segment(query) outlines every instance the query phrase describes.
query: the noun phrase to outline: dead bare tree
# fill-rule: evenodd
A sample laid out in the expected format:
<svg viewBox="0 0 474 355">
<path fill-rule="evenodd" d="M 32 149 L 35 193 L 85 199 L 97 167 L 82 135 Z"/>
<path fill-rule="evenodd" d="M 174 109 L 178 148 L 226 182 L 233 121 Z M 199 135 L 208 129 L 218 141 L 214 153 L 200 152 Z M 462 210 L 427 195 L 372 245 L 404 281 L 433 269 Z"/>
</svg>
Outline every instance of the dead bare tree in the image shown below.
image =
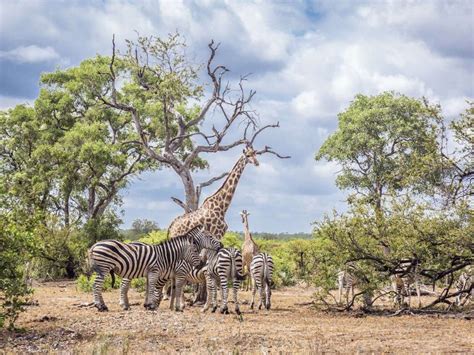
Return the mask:
<svg viewBox="0 0 474 355">
<path fill-rule="evenodd" d="M 141 145 L 148 156 L 164 166 L 172 168 L 182 181 L 185 198 L 184 202 L 175 197 L 171 199 L 188 212 L 198 209 L 201 190 L 226 176 L 227 172 L 196 184 L 192 172 L 207 166 L 207 162 L 201 158 L 201 154 L 227 151 L 239 146 L 252 145 L 258 135 L 266 129 L 279 127 L 278 123 L 258 127 L 258 116 L 250 104 L 256 93 L 253 89 L 248 91 L 243 87 L 247 76 L 240 77 L 236 89 L 232 88 L 229 82 L 223 83 L 225 74 L 230 71 L 223 65 L 214 64 L 219 45 L 212 41 L 208 45 L 210 53 L 205 68 L 210 84 L 211 91 L 206 99 L 202 99 L 205 93 L 204 87 L 196 83 L 198 76 L 198 68 L 188 63 L 184 51 L 185 45 L 178 33 L 163 40 L 156 37 L 138 37 L 137 42 L 127 41 L 128 49 L 122 56 L 116 51 L 114 38 L 112 42 L 112 54 L 108 73 L 101 73 L 108 75 L 110 84 L 106 91 L 99 94 L 99 99 L 107 106 L 128 112 L 137 135 L 137 140 L 129 143 Z M 266 146 L 258 154 L 270 153 L 280 158 L 286 158 Z M 202 102 L 199 106 L 190 107 L 189 101 Z M 239 138 L 235 138 L 235 134 L 240 128 Z M 126 84 L 118 82 L 125 78 Z"/>
</svg>

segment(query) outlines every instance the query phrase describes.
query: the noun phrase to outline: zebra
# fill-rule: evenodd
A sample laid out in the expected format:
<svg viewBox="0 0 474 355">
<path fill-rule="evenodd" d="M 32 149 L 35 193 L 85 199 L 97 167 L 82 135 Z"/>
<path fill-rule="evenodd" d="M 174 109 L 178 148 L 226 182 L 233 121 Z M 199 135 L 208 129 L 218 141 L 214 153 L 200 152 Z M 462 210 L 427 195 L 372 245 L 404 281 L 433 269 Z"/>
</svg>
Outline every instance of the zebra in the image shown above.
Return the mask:
<svg viewBox="0 0 474 355">
<path fill-rule="evenodd" d="M 353 303 L 355 292 L 355 287 L 367 282 L 362 275 L 358 276 L 357 273 L 357 269 L 356 265 L 352 262 L 348 262 L 343 270 L 340 270 L 337 274 L 338 298 L 336 300 L 338 304 L 341 304 L 343 290 L 345 290 L 346 305 L 349 305 L 349 292 L 351 295 L 351 299 Z M 373 291 L 365 289 L 362 294 L 364 307 L 369 309 L 372 305 L 372 301 Z"/>
<path fill-rule="evenodd" d="M 214 255 L 210 255 L 208 259 L 206 275 L 207 291 L 207 301 L 202 311 L 206 312 L 212 302 L 212 312 L 215 312 L 217 308 L 217 292 L 216 285 L 220 286 L 222 294 L 222 303 L 220 312 L 224 314 L 229 314 L 227 302 L 228 296 L 228 291 L 227 287 L 228 281 L 232 281 L 234 304 L 235 302 L 235 311 L 239 316 L 241 313 L 238 301 L 237 294 L 241 281 L 246 277 L 242 273 L 242 255 L 240 251 L 235 248 L 231 247 L 222 249 Z"/>
<path fill-rule="evenodd" d="M 400 264 L 400 272 L 396 274 L 390 276 L 390 278 L 392 289 L 395 294 L 394 303 L 400 307 L 405 304 L 405 297 L 408 297 L 408 302 L 407 304 L 410 309 L 411 301 L 411 288 L 414 284 L 417 295 L 418 304 L 418 308 L 422 307 L 421 306 L 421 293 L 419 276 L 418 269 L 418 265 L 411 262 Z"/>
<path fill-rule="evenodd" d="M 455 304 L 458 306 L 462 306 L 467 303 L 474 292 L 474 276 L 473 276 L 470 268 L 467 269 L 461 273 L 455 284 L 456 289 L 458 293 L 459 292 L 455 299 Z"/>
<path fill-rule="evenodd" d="M 205 282 L 205 272 L 208 267 L 201 268 L 197 268 L 185 260 L 182 260 L 171 281 L 170 309 L 173 310 L 174 307 L 176 311 L 182 311 L 185 305 L 183 288 L 186 282 L 197 283 Z M 224 247 L 221 242 L 214 238 L 210 237 L 213 242 L 213 248 L 207 248 L 201 252 L 201 262 L 205 263 L 202 257 L 202 254 L 215 254 Z M 174 304 L 176 300 L 176 305 Z"/>
<path fill-rule="evenodd" d="M 355 286 L 360 282 L 354 272 L 356 267 L 351 263 L 347 263 L 344 270 L 340 270 L 337 274 L 338 296 L 337 303 L 341 304 L 343 290 L 345 290 L 346 305 L 349 303 L 349 293 L 351 293 L 351 298 L 354 299 L 354 290 Z"/>
<path fill-rule="evenodd" d="M 252 298 L 250 308 L 253 309 L 254 305 L 255 295 L 257 290 L 259 291 L 260 301 L 258 309 L 260 310 L 263 304 L 268 311 L 271 307 L 271 286 L 273 270 L 273 259 L 268 253 L 263 252 L 258 254 L 253 257 L 250 266 L 250 271 L 251 277 L 253 281 Z"/>
<path fill-rule="evenodd" d="M 201 261 L 199 257 L 199 248 L 212 247 L 212 241 L 197 228 L 187 234 L 162 243 L 157 245 L 149 245 L 139 242 L 128 244 L 113 240 L 106 240 L 94 244 L 89 251 L 89 260 L 91 267 L 97 274 L 94 284 L 94 303 L 100 312 L 108 310 L 102 298 L 102 288 L 105 276 L 109 271 L 113 276 L 115 272 L 123 277 L 120 293 L 120 305 L 125 310 L 130 308 L 127 295 L 131 279 L 147 276 L 147 288 L 144 307 L 148 309 L 155 309 L 161 301 L 162 296 L 161 289 L 165 282 L 175 271 L 183 259 L 197 267 L 201 265 Z"/>
</svg>

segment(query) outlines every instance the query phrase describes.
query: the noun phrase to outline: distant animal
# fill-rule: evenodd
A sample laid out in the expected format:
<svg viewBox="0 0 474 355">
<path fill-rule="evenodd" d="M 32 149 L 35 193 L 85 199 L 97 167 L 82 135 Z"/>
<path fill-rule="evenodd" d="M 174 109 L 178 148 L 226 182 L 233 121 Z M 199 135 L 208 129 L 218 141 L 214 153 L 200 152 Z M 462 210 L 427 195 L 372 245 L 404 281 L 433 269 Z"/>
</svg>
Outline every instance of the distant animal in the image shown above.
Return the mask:
<svg viewBox="0 0 474 355">
<path fill-rule="evenodd" d="M 253 257 L 259 253 L 259 249 L 257 245 L 253 239 L 249 229 L 248 218 L 250 214 L 247 210 L 243 210 L 240 214 L 242 218 L 242 222 L 244 225 L 244 241 L 242 247 L 243 267 L 244 273 L 249 273 L 250 269 L 250 265 L 253 259 Z M 249 282 L 243 282 L 245 290 L 249 290 L 250 278 L 248 277 Z"/>
<path fill-rule="evenodd" d="M 455 297 L 455 305 L 462 306 L 468 303 L 474 292 L 474 275 L 472 274 L 472 270 L 469 266 L 467 269 L 460 274 L 455 284 L 457 292 L 461 292 Z"/>
<path fill-rule="evenodd" d="M 360 282 L 354 272 L 355 270 L 354 265 L 349 263 L 345 267 L 345 268 L 337 273 L 338 296 L 337 303 L 341 304 L 343 291 L 345 291 L 345 296 L 346 304 L 350 303 L 349 302 L 349 293 L 351 293 L 351 298 L 354 298 L 354 290 L 355 286 Z"/>
<path fill-rule="evenodd" d="M 400 264 L 398 273 L 390 276 L 391 283 L 393 292 L 395 293 L 394 300 L 395 305 L 402 307 L 405 303 L 405 297 L 409 298 L 407 304 L 410 309 L 411 303 L 411 287 L 414 286 L 417 294 L 418 308 L 422 307 L 421 306 L 421 299 L 420 280 L 420 276 L 418 272 L 418 265 L 410 262 Z"/>
<path fill-rule="evenodd" d="M 207 264 L 206 278 L 207 288 L 207 301 L 203 309 L 203 312 L 207 311 L 212 303 L 212 312 L 215 312 L 217 308 L 217 285 L 221 288 L 222 296 L 222 303 L 220 312 L 224 314 L 229 314 L 228 305 L 228 283 L 231 282 L 233 290 L 233 298 L 235 305 L 235 312 L 240 315 L 241 313 L 237 295 L 240 284 L 244 277 L 242 273 L 242 256 L 240 250 L 230 247 L 232 248 L 223 248 L 216 254 L 209 257 Z"/>
<path fill-rule="evenodd" d="M 263 252 L 254 256 L 251 262 L 250 267 L 250 272 L 253 283 L 252 295 L 252 299 L 250 307 L 252 309 L 254 308 L 255 296 L 256 292 L 259 291 L 260 300 L 258 308 L 260 310 L 263 304 L 268 311 L 271 307 L 271 287 L 273 271 L 274 266 L 272 257 L 268 254 Z"/>
<path fill-rule="evenodd" d="M 117 274 L 123 277 L 120 293 L 120 304 L 123 309 L 130 309 L 127 294 L 132 278 L 147 277 L 147 286 L 146 297 L 144 306 L 148 309 L 154 309 L 159 306 L 162 296 L 161 290 L 164 284 L 180 265 L 180 261 L 184 260 L 196 267 L 200 266 L 201 262 L 199 255 L 200 249 L 211 244 L 208 238 L 197 228 L 184 235 L 157 245 L 148 245 L 144 243 L 127 244 L 116 240 L 104 240 L 93 245 L 89 251 L 89 263 L 92 269 L 97 275 L 93 285 L 94 297 L 94 303 L 100 312 L 108 310 L 102 297 L 102 290 L 105 277 L 108 273 Z"/>
</svg>

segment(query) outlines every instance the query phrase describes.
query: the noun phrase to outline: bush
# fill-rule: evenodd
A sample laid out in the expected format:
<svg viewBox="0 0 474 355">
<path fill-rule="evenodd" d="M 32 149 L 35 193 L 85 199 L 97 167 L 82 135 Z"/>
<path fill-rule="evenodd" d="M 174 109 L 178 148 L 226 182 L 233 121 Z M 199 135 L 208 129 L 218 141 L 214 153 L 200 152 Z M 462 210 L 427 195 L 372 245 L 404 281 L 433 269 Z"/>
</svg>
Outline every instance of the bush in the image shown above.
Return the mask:
<svg viewBox="0 0 474 355">
<path fill-rule="evenodd" d="M 78 277 L 76 281 L 76 289 L 80 290 L 80 291 L 88 293 L 93 291 L 93 285 L 96 278 L 95 274 L 89 277 L 83 274 Z M 107 275 L 104 281 L 103 287 L 103 291 L 108 291 L 112 289 L 112 279 L 110 275 Z M 116 289 L 120 288 L 120 285 L 122 280 L 120 276 L 115 275 L 115 283 L 113 288 Z"/>
<path fill-rule="evenodd" d="M 0 327 L 7 325 L 10 330 L 15 329 L 15 323 L 19 315 L 24 309 L 26 298 L 33 290 L 27 286 L 24 273 L 24 265 L 28 261 L 29 251 L 33 250 L 34 242 L 33 234 L 24 229 L 15 223 L 6 215 L 2 215 L 0 219 Z"/>
</svg>

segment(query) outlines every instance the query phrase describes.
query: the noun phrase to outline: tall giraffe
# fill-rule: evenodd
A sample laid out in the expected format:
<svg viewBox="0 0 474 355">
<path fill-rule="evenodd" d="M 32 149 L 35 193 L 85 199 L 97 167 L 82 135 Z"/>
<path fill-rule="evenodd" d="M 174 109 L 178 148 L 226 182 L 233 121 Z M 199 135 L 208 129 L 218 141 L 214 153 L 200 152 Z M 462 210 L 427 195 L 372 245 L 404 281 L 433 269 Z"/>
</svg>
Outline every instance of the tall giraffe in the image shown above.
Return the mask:
<svg viewBox="0 0 474 355">
<path fill-rule="evenodd" d="M 197 210 L 180 216 L 174 219 L 169 228 L 169 237 L 172 238 L 186 233 L 195 227 L 200 225 L 215 238 L 220 239 L 223 237 L 228 227 L 225 221 L 225 215 L 229 207 L 238 183 L 246 165 L 250 162 L 256 166 L 260 165 L 256 157 L 256 151 L 250 146 L 243 150 L 243 154 L 236 163 L 220 188 L 212 195 L 205 199 L 201 206 Z"/>
<path fill-rule="evenodd" d="M 251 214 L 246 211 L 248 210 L 243 210 L 240 214 L 242 218 L 242 222 L 244 225 L 244 241 L 242 246 L 243 268 L 244 273 L 249 274 L 250 270 L 250 265 L 254 256 L 259 253 L 259 249 L 256 243 L 255 243 L 249 230 L 248 217 Z M 247 274 L 247 282 L 244 282 L 242 286 L 247 290 L 249 289 L 250 278 Z"/>
</svg>

